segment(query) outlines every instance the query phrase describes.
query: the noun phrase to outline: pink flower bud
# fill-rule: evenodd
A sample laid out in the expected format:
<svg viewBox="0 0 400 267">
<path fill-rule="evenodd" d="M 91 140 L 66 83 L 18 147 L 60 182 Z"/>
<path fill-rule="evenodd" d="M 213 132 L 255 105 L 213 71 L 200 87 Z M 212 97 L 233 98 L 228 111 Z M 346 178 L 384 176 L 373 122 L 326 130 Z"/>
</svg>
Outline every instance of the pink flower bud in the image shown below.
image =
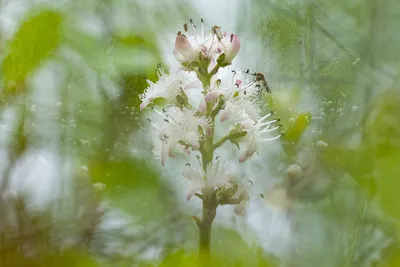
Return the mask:
<svg viewBox="0 0 400 267">
<path fill-rule="evenodd" d="M 256 151 L 254 149 L 248 148 L 247 148 L 244 153 L 239 159 L 239 162 L 244 162 L 248 159 L 253 156 Z"/>
<path fill-rule="evenodd" d="M 225 55 L 225 58 L 223 62 L 224 63 L 228 64 L 232 62 L 233 58 L 237 55 L 240 49 L 240 41 L 238 36 L 233 34 L 229 35 L 231 36 L 226 35 L 222 38 L 220 42 L 222 51 Z"/>
<path fill-rule="evenodd" d="M 240 158 L 239 159 L 240 164 L 241 163 L 245 162 L 248 158 L 245 154 L 243 156 L 242 154 Z"/>
<path fill-rule="evenodd" d="M 225 111 L 224 111 L 221 116 L 220 121 L 223 122 L 224 122 L 229 119 L 229 112 Z"/>
<path fill-rule="evenodd" d="M 214 100 L 219 96 L 221 95 L 221 93 L 216 91 L 212 91 L 212 92 L 207 93 L 205 97 L 205 100 L 206 102 L 210 102 Z"/>
<path fill-rule="evenodd" d="M 150 104 L 150 102 L 146 101 L 144 103 L 143 101 L 140 105 L 140 110 L 143 110 L 146 106 Z"/>
<path fill-rule="evenodd" d="M 181 32 L 178 32 L 178 34 L 176 38 L 174 50 L 174 54 L 177 60 L 184 62 L 188 62 L 190 63 L 198 60 L 198 53 L 184 34 L 181 34 Z"/>
<path fill-rule="evenodd" d="M 202 98 L 198 108 L 199 111 L 203 113 L 206 113 L 206 100 L 205 102 L 204 98 Z"/>
<path fill-rule="evenodd" d="M 181 148 L 183 151 L 184 152 L 188 155 L 190 155 L 190 151 L 189 147 L 181 146 Z"/>
</svg>

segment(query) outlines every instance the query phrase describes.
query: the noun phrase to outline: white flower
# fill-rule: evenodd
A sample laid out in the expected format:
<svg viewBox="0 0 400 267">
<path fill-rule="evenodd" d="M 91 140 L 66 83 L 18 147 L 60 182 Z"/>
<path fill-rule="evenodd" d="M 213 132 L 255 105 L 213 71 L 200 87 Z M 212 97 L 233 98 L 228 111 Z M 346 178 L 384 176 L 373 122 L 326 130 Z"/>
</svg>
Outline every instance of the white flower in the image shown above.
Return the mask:
<svg viewBox="0 0 400 267">
<path fill-rule="evenodd" d="M 224 100 L 227 101 L 231 99 L 239 97 L 243 98 L 250 97 L 256 97 L 258 93 L 257 85 L 251 77 L 252 76 L 241 70 L 233 70 L 229 67 L 220 70 L 212 79 L 212 85 L 209 91 L 205 97 L 206 102 L 212 101 L 216 99 L 222 95 Z"/>
<path fill-rule="evenodd" d="M 176 37 L 174 51 L 174 55 L 177 60 L 182 63 L 186 62 L 190 63 L 199 61 L 203 58 L 208 58 L 215 59 L 217 54 L 216 38 L 212 31 L 204 32 L 204 24 L 202 21 L 201 32 L 202 33 L 198 33 L 195 25 L 191 21 L 191 30 L 186 23 L 184 26 L 185 33 L 179 32 Z M 190 32 L 193 31 L 193 34 Z"/>
<path fill-rule="evenodd" d="M 166 74 L 162 68 L 158 68 L 157 72 L 159 80 L 155 83 L 147 79 L 148 84 L 150 85 L 140 97 L 141 101 L 140 109 L 143 109 L 157 98 L 162 98 L 166 99 L 170 103 L 176 103 L 178 95 L 186 96 L 186 90 L 197 86 L 199 82 L 196 78 L 194 74 L 183 71 L 176 73 Z"/>
<path fill-rule="evenodd" d="M 216 64 L 216 60 L 221 53 L 225 54 L 225 59 L 220 63 L 225 64 L 230 64 L 239 51 L 240 47 L 240 42 L 238 36 L 233 34 L 229 35 L 226 33 L 222 34 L 220 27 L 216 26 L 212 27 L 212 29 L 208 31 L 204 31 L 204 25 L 203 20 L 201 26 L 201 33 L 197 33 L 197 28 L 191 20 L 190 27 L 186 24 L 184 26 L 184 33 L 178 32 L 175 42 L 174 51 L 174 55 L 177 60 L 182 63 L 188 63 L 199 62 L 205 59 L 210 60 L 209 69 L 212 69 Z"/>
<path fill-rule="evenodd" d="M 260 109 L 257 102 L 253 99 L 249 97 L 245 97 L 241 98 L 237 97 L 239 98 L 234 98 L 228 101 L 225 105 L 224 109 L 221 113 L 220 121 L 223 122 L 231 118 L 233 118 L 237 122 L 245 121 L 249 118 L 255 122 L 259 119 Z"/>
<path fill-rule="evenodd" d="M 210 163 L 207 167 L 205 171 L 201 163 L 199 163 L 199 167 L 192 167 L 189 163 L 184 170 L 182 175 L 190 184 L 190 189 L 187 195 L 187 200 L 190 200 L 192 196 L 206 188 L 210 188 L 215 189 L 223 187 L 230 186 L 231 175 L 227 171 L 227 166 L 218 159 L 217 159 Z"/>
<path fill-rule="evenodd" d="M 199 142 L 203 137 L 199 130 L 199 125 L 205 134 L 211 134 L 211 129 L 208 120 L 204 117 L 197 115 L 196 111 L 185 108 L 181 109 L 175 106 L 171 106 L 160 112 L 155 109 L 156 112 L 160 115 L 163 120 L 157 123 L 152 122 L 154 128 L 155 128 L 157 135 L 154 146 L 154 153 L 161 158 L 162 165 L 164 166 L 165 162 L 167 156 L 174 157 L 175 155 L 173 151 L 175 147 L 179 144 L 185 152 L 191 152 L 187 149 L 191 148 L 197 150 L 201 147 Z"/>
<path fill-rule="evenodd" d="M 256 84 L 253 79 L 250 78 L 250 75 L 241 70 L 233 71 L 229 68 L 223 69 L 217 74 L 213 85 L 205 96 L 203 102 L 210 102 L 216 100 L 220 95 L 225 103 L 224 108 L 221 112 L 220 120 L 223 122 L 233 117 L 234 117 L 237 122 L 245 120 L 249 117 L 254 121 L 258 120 L 260 112 L 260 109 L 257 102 L 258 98 L 258 90 Z M 243 118 L 239 118 L 242 114 L 246 116 Z"/>
<path fill-rule="evenodd" d="M 228 35 L 225 31 L 223 39 L 222 37 L 217 47 L 225 54 L 225 58 L 223 62 L 223 63 L 228 64 L 230 64 L 235 56 L 237 55 L 240 49 L 240 41 L 238 36 L 233 34 L 229 35 Z"/>
<path fill-rule="evenodd" d="M 241 130 L 246 131 L 246 135 L 240 139 L 240 143 L 245 146 L 242 154 L 238 162 L 243 162 L 254 155 L 256 153 L 260 153 L 262 150 L 265 142 L 271 141 L 279 138 L 282 134 L 273 137 L 265 138 L 266 133 L 274 131 L 280 128 L 280 126 L 272 127 L 273 123 L 277 122 L 278 120 L 265 121 L 267 118 L 271 116 L 272 113 L 260 118 L 255 124 L 253 120 L 249 119 L 241 124 Z"/>
</svg>

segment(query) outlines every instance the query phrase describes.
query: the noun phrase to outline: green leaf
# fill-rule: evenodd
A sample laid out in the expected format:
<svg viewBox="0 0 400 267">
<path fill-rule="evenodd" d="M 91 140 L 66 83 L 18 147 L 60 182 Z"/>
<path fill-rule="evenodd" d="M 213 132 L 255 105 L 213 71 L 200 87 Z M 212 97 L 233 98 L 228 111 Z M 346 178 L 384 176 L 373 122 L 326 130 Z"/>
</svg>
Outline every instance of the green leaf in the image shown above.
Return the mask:
<svg viewBox="0 0 400 267">
<path fill-rule="evenodd" d="M 60 43 L 61 37 L 61 30 L 62 14 L 49 10 L 43 10 L 42 12 L 24 21 L 8 46 L 8 54 L 2 64 L 2 70 L 6 84 L 10 83 L 19 83 L 25 80 L 26 76 L 38 67 L 42 61 L 52 55 Z"/>
<path fill-rule="evenodd" d="M 400 210 L 398 204 L 398 198 L 400 190 L 400 151 L 388 157 L 383 157 L 378 159 L 376 163 L 376 174 L 378 183 L 379 195 L 379 201 L 383 209 L 384 210 L 399 222 L 400 222 Z"/>
<path fill-rule="evenodd" d="M 284 140 L 291 142 L 297 142 L 300 138 L 307 127 L 309 125 L 311 117 L 311 114 L 307 113 L 304 113 L 297 115 L 293 122 L 285 122 L 284 124 L 286 133 L 283 137 Z"/>
<path fill-rule="evenodd" d="M 117 161 L 93 161 L 89 166 L 90 177 L 91 175 L 93 183 L 100 182 L 105 184 L 109 187 L 121 186 L 132 187 L 136 188 L 139 187 L 152 187 L 158 184 L 158 174 L 152 170 L 149 164 L 148 164 L 143 160 L 122 159 Z"/>
<path fill-rule="evenodd" d="M 399 117 L 400 111 L 400 91 L 397 89 L 393 89 L 387 91 L 378 97 L 375 102 L 368 117 L 368 120 L 366 126 L 366 135 L 375 157 L 385 157 L 400 150 L 400 121 Z"/>
</svg>

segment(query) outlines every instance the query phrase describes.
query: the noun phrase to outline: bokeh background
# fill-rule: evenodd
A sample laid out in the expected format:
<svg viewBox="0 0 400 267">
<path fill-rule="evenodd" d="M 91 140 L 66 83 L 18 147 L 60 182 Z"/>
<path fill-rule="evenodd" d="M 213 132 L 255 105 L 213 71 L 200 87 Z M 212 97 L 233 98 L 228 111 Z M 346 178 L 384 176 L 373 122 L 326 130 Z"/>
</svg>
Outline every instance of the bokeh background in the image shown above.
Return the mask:
<svg viewBox="0 0 400 267">
<path fill-rule="evenodd" d="M 151 154 L 151 143 L 147 137 L 146 115 L 139 112 L 139 95 L 147 86 L 146 78 L 156 82 L 156 67 L 159 62 L 167 69 L 171 65 L 174 36 L 191 17 L 197 24 L 203 17 L 207 26 L 220 25 L 227 31 L 237 33 L 241 39 L 241 50 L 234 66 L 266 73 L 274 94 L 261 96 L 266 111 L 273 110 L 284 126 L 286 135 L 253 161 L 236 167 L 253 182 L 252 198 L 245 217 L 238 217 L 228 208 L 220 208 L 213 230 L 212 251 L 216 266 L 400 266 L 399 228 L 400 212 L 400 89 L 400 2 L 396 0 L 345 0 L 331 1 L 309 0 L 195 0 L 0 0 L 0 266 L 195 266 L 197 250 L 197 227 L 189 217 L 200 213 L 200 202 L 187 202 L 185 196 L 186 184 L 178 177 L 184 159 L 177 158 L 163 169 Z M 223 146 L 220 155 L 228 158 L 235 153 Z"/>
</svg>

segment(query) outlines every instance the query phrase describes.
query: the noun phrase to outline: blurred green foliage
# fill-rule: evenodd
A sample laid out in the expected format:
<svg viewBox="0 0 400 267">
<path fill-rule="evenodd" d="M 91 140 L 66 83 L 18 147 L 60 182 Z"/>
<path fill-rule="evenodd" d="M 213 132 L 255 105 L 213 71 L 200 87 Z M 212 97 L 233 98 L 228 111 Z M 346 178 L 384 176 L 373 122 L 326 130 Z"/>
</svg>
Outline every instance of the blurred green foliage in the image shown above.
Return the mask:
<svg viewBox="0 0 400 267">
<path fill-rule="evenodd" d="M 54 51 L 61 42 L 61 28 L 62 16 L 60 13 L 50 10 L 41 10 L 39 14 L 37 14 L 26 20 L 23 23 L 18 29 L 18 31 L 10 42 L 7 49 L 8 54 L 2 63 L 2 70 L 4 82 L 7 84 L 9 82 L 20 83 L 26 78 L 27 74 L 31 73 L 42 61 L 51 56 Z"/>
<path fill-rule="evenodd" d="M 32 226 L 34 237 L 27 245 L 47 243 L 34 255 L 28 255 L 21 250 L 25 242 L 14 242 L 14 236 L 26 238 L 27 233 L 0 228 L 0 266 L 133 266 L 197 266 L 197 229 L 180 205 L 172 187 L 153 166 L 150 160 L 133 154 L 131 150 L 137 144 L 131 136 L 142 126 L 138 116 L 139 96 L 148 85 L 146 79 L 157 81 L 155 69 L 158 63 L 164 64 L 158 38 L 163 30 L 173 28 L 190 8 L 180 1 L 152 2 L 147 6 L 139 1 L 72 1 L 72 5 L 32 6 L 19 21 L 14 35 L 0 38 L 3 53 L 1 65 L 1 96 L 2 108 L 18 107 L 21 111 L 12 141 L 6 146 L 11 159 L 6 169 L 6 176 L 24 151 L 55 143 L 62 159 L 72 159 L 79 174 L 73 174 L 77 189 L 66 208 L 55 202 L 55 210 L 66 212 L 56 224 L 61 228 L 71 229 L 67 219 L 78 221 L 79 237 L 86 241 L 63 250 L 47 240 L 54 229 L 48 231 L 20 209 L 17 213 L 25 224 Z M 213 228 L 212 247 L 214 261 L 211 266 L 281 266 L 288 262 L 294 266 L 350 266 L 399 266 L 399 229 L 400 211 L 398 205 L 400 186 L 400 92 L 397 78 L 399 74 L 399 2 L 395 0 L 380 2 L 373 0 L 329 1 L 249 0 L 249 12 L 241 15 L 253 24 L 243 28 L 261 39 L 260 57 L 268 57 L 270 68 L 267 77 L 272 77 L 273 94 L 262 98 L 281 120 L 286 135 L 282 138 L 284 152 L 275 175 L 284 179 L 283 167 L 293 163 L 306 147 L 317 151 L 316 168 L 308 173 L 304 188 L 296 188 L 297 196 L 309 204 L 293 212 L 308 217 L 307 209 L 319 213 L 328 221 L 326 230 L 331 238 L 322 248 L 312 243 L 296 243 L 297 249 L 286 259 L 277 259 L 265 252 L 260 244 L 248 245 L 236 231 L 218 227 Z M 121 229 L 108 233 L 94 233 L 102 213 L 97 205 L 99 200 L 107 200 L 112 208 L 123 211 L 134 217 L 138 234 L 126 237 Z M 384 249 L 381 258 L 372 262 L 363 258 L 372 254 L 363 242 L 369 236 L 359 229 L 381 228 L 390 240 Z M 31 80 L 44 71 L 54 71 L 57 82 L 42 80 L 39 87 Z M 122 239 L 110 256 L 99 249 L 115 239 Z M 82 20 L 91 16 L 101 31 L 87 30 Z M 313 191 L 321 180 L 334 184 L 331 190 Z M 316 242 L 317 238 L 307 231 L 307 222 L 297 229 L 299 235 L 307 235 Z M 125 26 L 117 18 L 127 11 L 130 15 Z M 94 195 L 91 183 L 99 183 L 105 187 Z M 49 98 L 36 100 L 42 86 L 50 89 L 43 94 Z M 150 249 L 161 251 L 148 259 L 141 258 Z M 83 217 L 81 204 L 96 215 Z M 49 214 L 35 214 L 47 221 Z M 0 198 L 0 213 L 6 211 Z M 110 240 L 99 238 L 111 234 Z M 327 147 L 317 145 L 322 140 Z M 35 226 L 42 231 L 37 235 Z M 12 101 L 21 97 L 24 101 Z"/>
</svg>

